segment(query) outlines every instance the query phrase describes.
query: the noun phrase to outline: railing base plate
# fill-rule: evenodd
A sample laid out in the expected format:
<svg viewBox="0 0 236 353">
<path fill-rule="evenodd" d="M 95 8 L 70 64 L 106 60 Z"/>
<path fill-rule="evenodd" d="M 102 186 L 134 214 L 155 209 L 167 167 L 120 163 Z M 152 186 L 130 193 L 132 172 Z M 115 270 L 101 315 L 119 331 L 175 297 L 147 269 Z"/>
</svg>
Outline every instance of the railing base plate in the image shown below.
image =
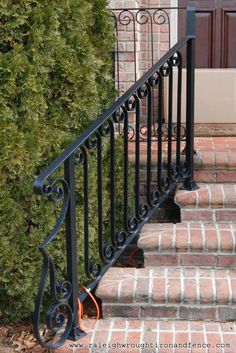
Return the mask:
<svg viewBox="0 0 236 353">
<path fill-rule="evenodd" d="M 87 335 L 85 332 L 80 330 L 79 327 L 75 327 L 74 329 L 73 327 L 68 338 L 68 340 L 76 341 Z"/>
<path fill-rule="evenodd" d="M 199 187 L 195 181 L 193 180 L 189 180 L 189 179 L 185 181 L 183 185 L 185 190 L 192 191 L 199 189 Z"/>
</svg>

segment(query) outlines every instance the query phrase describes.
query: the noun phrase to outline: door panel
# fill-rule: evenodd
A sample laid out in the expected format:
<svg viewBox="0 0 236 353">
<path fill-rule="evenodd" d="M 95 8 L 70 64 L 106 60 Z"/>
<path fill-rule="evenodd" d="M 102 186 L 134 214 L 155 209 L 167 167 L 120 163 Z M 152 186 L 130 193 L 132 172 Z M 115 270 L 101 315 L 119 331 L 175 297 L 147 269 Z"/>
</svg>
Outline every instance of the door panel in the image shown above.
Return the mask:
<svg viewBox="0 0 236 353">
<path fill-rule="evenodd" d="M 213 11 L 200 11 L 196 13 L 196 54 L 197 52 L 196 59 L 196 67 L 200 67 L 205 68 L 212 67 L 214 56 L 214 47 L 213 43 L 214 35 L 214 28 Z"/>
<path fill-rule="evenodd" d="M 229 68 L 233 68 L 236 67 L 236 10 L 231 10 L 223 9 L 222 12 L 223 12 L 222 17 L 223 15 L 223 22 L 222 35 L 223 33 L 222 49 L 223 67 Z"/>
<path fill-rule="evenodd" d="M 196 68 L 236 68 L 236 0 L 179 0 L 179 6 L 194 6 L 196 9 Z M 186 18 L 185 11 L 181 10 L 179 12 L 179 38 L 185 35 L 186 31 Z"/>
</svg>

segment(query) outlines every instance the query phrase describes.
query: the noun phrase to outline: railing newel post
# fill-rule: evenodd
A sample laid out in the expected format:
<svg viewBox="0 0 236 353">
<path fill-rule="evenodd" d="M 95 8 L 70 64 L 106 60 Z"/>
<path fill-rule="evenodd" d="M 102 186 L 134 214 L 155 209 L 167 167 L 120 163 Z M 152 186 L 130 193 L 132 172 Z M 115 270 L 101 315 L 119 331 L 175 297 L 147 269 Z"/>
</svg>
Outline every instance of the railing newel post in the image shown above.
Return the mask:
<svg viewBox="0 0 236 353">
<path fill-rule="evenodd" d="M 184 186 L 186 190 L 194 190 L 198 189 L 198 186 L 194 180 L 194 111 L 195 89 L 195 31 L 196 33 L 195 24 L 195 7 L 187 7 L 186 14 L 186 36 L 189 37 L 187 44 L 187 59 L 186 72 L 187 76 L 186 81 L 186 150 L 186 161 L 189 168 L 189 174 L 188 178 L 184 181 Z"/>
</svg>

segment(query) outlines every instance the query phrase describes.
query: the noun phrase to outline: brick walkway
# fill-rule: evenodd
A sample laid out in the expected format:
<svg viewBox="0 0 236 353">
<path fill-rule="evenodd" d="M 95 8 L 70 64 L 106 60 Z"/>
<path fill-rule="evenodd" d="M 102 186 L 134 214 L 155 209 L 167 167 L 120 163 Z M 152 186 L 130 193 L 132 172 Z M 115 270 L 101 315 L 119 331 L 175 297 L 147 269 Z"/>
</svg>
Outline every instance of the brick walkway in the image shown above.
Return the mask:
<svg viewBox="0 0 236 353">
<path fill-rule="evenodd" d="M 217 323 L 193 321 L 189 322 L 185 321 L 184 322 L 176 321 L 162 322 L 154 320 L 145 321 L 141 320 L 111 319 L 105 319 L 98 322 L 94 330 L 88 331 L 88 335 L 75 343 L 68 341 L 62 349 L 59 349 L 55 352 L 70 353 L 138 353 L 151 353 L 155 352 L 162 353 L 234 353 L 236 345 L 236 327 L 235 323 Z M 87 325 L 91 325 L 90 321 Z"/>
</svg>

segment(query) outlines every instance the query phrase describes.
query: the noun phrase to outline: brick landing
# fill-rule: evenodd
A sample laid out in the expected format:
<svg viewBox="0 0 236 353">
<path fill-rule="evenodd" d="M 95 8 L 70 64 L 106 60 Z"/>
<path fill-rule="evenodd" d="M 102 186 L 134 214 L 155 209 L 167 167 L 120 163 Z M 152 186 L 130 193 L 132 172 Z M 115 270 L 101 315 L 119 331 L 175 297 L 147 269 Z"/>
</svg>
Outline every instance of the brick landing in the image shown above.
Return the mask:
<svg viewBox="0 0 236 353">
<path fill-rule="evenodd" d="M 236 348 L 236 323 L 220 323 L 191 321 L 180 322 L 176 321 L 162 322 L 151 320 L 147 321 L 135 320 L 127 320 L 120 318 L 114 319 L 105 319 L 98 322 L 94 330 L 88 331 L 88 335 L 77 342 L 67 341 L 64 347 L 55 351 L 55 353 L 234 353 Z"/>
</svg>

